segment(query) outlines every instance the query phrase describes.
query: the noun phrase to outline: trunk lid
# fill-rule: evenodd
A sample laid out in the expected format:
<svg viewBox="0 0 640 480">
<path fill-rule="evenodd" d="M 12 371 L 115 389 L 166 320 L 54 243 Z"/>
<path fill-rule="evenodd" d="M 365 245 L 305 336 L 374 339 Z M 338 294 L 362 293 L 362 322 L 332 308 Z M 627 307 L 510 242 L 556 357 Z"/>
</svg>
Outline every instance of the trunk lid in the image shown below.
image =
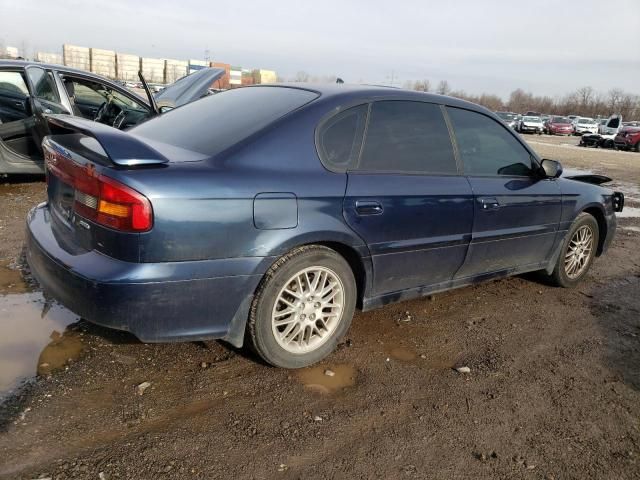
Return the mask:
<svg viewBox="0 0 640 480">
<path fill-rule="evenodd" d="M 96 250 L 112 257 L 127 261 L 139 261 L 139 236 L 151 228 L 153 220 L 152 206 L 143 194 L 114 179 L 115 170 L 161 168 L 169 161 L 163 154 L 137 137 L 101 124 L 85 120 L 52 116 L 47 119 L 54 134 L 46 137 L 42 144 L 45 158 L 48 204 L 55 233 L 61 245 L 71 253 L 79 253 L 90 250 Z M 146 218 L 148 223 L 139 223 Z"/>
</svg>

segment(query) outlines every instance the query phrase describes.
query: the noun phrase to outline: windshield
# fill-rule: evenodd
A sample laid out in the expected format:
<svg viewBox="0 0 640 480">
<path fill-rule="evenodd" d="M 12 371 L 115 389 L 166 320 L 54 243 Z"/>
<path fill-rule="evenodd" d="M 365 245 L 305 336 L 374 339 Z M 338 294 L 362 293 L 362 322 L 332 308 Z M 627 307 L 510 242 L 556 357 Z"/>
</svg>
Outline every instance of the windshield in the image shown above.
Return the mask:
<svg viewBox="0 0 640 480">
<path fill-rule="evenodd" d="M 580 118 L 578 121 L 578 123 L 583 124 L 590 124 L 594 123 L 593 119 L 589 118 Z"/>
<path fill-rule="evenodd" d="M 566 117 L 555 117 L 552 119 L 552 123 L 571 123 L 570 119 Z"/>
<path fill-rule="evenodd" d="M 504 120 L 512 120 L 516 118 L 516 115 L 504 112 L 496 112 L 499 117 Z"/>
<path fill-rule="evenodd" d="M 248 87 L 234 89 L 219 93 L 174 109 L 167 113 L 154 118 L 134 128 L 130 132 L 145 138 L 211 156 L 219 153 L 260 130 L 281 117 L 317 98 L 317 93 L 297 88 L 277 87 Z"/>
<path fill-rule="evenodd" d="M 523 121 L 528 122 L 539 122 L 541 121 L 539 117 L 525 116 L 523 120 Z"/>
</svg>

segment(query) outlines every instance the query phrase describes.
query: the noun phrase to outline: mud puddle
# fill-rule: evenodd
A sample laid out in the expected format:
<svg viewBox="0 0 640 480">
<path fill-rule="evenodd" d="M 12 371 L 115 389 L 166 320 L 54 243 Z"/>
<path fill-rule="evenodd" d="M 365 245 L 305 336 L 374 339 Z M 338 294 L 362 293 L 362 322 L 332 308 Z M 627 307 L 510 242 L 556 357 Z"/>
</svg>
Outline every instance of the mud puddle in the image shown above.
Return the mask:
<svg viewBox="0 0 640 480">
<path fill-rule="evenodd" d="M 23 381 L 37 374 L 45 374 L 62 367 L 71 359 L 79 358 L 84 347 L 78 334 L 74 332 L 64 332 L 69 324 L 79 321 L 78 317 L 65 308 L 55 303 L 46 302 L 41 292 L 0 294 L 0 400 Z M 27 288 L 24 283 L 14 283 L 16 291 Z M 11 291 L 14 287 L 7 287 L 1 292 Z"/>
<path fill-rule="evenodd" d="M 19 270 L 6 267 L 0 265 L 0 295 L 12 293 L 24 293 L 30 290 L 26 283 L 25 283 Z"/>
<path fill-rule="evenodd" d="M 403 362 L 410 362 L 416 359 L 417 355 L 415 351 L 410 348 L 401 346 L 393 346 L 395 347 L 390 347 L 385 350 L 388 356 L 393 359 Z"/>
<path fill-rule="evenodd" d="M 302 369 L 296 372 L 297 378 L 304 386 L 306 390 L 322 394 L 329 394 L 337 392 L 345 388 L 355 385 L 357 375 L 357 371 L 354 366 L 346 364 L 329 366 L 319 366 Z"/>
</svg>

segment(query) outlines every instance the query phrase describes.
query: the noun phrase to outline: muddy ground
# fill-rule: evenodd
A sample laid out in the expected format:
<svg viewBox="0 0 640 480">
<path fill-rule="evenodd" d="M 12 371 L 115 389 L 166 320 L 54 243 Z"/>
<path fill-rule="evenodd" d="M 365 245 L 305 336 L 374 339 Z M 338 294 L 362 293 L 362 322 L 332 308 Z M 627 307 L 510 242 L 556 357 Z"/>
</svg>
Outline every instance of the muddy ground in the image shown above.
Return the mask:
<svg viewBox="0 0 640 480">
<path fill-rule="evenodd" d="M 0 313 L 5 326 L 0 343 L 3 375 L 16 377 L 21 368 L 7 367 L 10 358 L 24 358 L 32 379 L 11 391 L 0 408 L 0 478 L 154 479 L 159 478 L 398 478 L 621 479 L 640 478 L 640 220 L 632 216 L 621 218 L 619 233 L 608 255 L 597 260 L 587 280 L 575 290 L 553 288 L 531 275 L 466 288 L 357 315 L 348 336 L 334 355 L 317 367 L 294 372 L 267 367 L 250 354 L 217 342 L 143 345 L 130 336 L 79 322 L 64 330 L 64 324 L 77 320 L 71 313 L 49 302 L 13 268 L 19 266 L 26 210 L 45 196 L 43 183 L 20 180 L 0 186 Z M 527 136 L 533 147 L 546 157 L 561 160 L 564 165 L 612 175 L 627 193 L 627 206 L 640 207 L 640 154 L 579 149 L 575 138 Z M 20 337 L 22 322 L 40 335 L 37 340 Z M 452 367 L 469 366 L 470 374 L 460 374 Z M 15 387 L 15 378 L 5 379 L 5 390 Z M 136 387 L 143 382 L 151 382 L 141 396 Z"/>
</svg>

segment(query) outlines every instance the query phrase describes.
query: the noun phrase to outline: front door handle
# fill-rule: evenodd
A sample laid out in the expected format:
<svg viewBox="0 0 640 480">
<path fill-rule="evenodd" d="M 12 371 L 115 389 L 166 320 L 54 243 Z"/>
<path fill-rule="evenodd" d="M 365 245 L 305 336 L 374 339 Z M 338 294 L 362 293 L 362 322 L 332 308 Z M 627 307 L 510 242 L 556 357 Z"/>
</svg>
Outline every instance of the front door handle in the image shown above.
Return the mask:
<svg viewBox="0 0 640 480">
<path fill-rule="evenodd" d="M 478 200 L 483 210 L 492 210 L 497 209 L 501 206 L 500 205 L 498 201 L 495 197 L 480 197 Z"/>
<path fill-rule="evenodd" d="M 379 202 L 375 201 L 365 201 L 359 200 L 355 202 L 355 209 L 357 214 L 362 216 L 369 215 L 379 215 L 383 213 L 383 207 Z"/>
</svg>

